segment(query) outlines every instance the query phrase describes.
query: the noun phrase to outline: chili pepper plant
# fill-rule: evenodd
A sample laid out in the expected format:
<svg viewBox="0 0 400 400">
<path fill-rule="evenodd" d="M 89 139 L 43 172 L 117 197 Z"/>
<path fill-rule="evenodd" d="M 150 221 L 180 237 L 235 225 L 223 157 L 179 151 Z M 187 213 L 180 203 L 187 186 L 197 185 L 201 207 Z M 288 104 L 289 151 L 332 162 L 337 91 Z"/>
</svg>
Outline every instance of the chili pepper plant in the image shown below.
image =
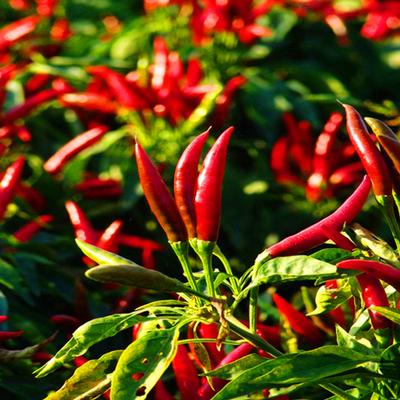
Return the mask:
<svg viewBox="0 0 400 400">
<path fill-rule="evenodd" d="M 101 285 L 116 284 L 147 291 L 166 294 L 158 300 L 146 302 L 133 312 L 113 314 L 86 322 L 73 332 L 71 338 L 53 358 L 35 372 L 37 378 L 43 378 L 78 357 L 84 356 L 95 344 L 126 330 L 133 330 L 133 341 L 126 348 L 112 351 L 79 367 L 58 392 L 50 395 L 48 399 L 81 396 L 91 399 L 109 391 L 111 399 L 173 398 L 169 388 L 176 387 L 182 398 L 225 400 L 248 397 L 290 399 L 302 398 L 359 399 L 398 399 L 400 389 L 398 372 L 400 312 L 397 307 L 400 289 L 399 237 L 398 196 L 394 182 L 398 179 L 398 150 L 400 143 L 388 126 L 376 119 L 366 119 L 383 147 L 377 147 L 358 112 L 349 105 L 345 106 L 348 133 L 367 172 L 359 185 L 337 210 L 317 223 L 265 249 L 241 277 L 235 275 L 227 256 L 218 244 L 221 215 L 221 200 L 228 146 L 234 131 L 233 126 L 220 134 L 206 154 L 199 169 L 203 148 L 211 134 L 210 129 L 196 137 L 182 154 L 175 171 L 173 196 L 152 161 L 138 142 L 134 147 L 142 189 L 151 209 L 164 231 L 183 273 L 179 279 L 145 267 L 79 238 L 75 241 L 84 254 L 95 263 L 84 274 Z M 369 196 L 374 196 L 394 240 L 395 248 L 355 222 Z M 302 288 L 302 303 L 307 311 L 301 311 L 279 294 L 280 289 L 294 282 L 305 283 L 315 282 L 315 289 L 308 284 Z M 171 367 L 175 374 L 172 384 L 168 372 Z M 275 306 L 281 316 L 276 320 Z"/>
</svg>

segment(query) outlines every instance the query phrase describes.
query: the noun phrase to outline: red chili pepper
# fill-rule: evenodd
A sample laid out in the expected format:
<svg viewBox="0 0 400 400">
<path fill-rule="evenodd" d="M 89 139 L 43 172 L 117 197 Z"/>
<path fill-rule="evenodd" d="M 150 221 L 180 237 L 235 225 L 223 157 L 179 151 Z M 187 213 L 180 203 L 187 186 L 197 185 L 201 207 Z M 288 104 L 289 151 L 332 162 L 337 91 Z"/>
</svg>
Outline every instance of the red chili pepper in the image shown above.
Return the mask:
<svg viewBox="0 0 400 400">
<path fill-rule="evenodd" d="M 48 89 L 34 95 L 29 98 L 22 104 L 18 105 L 4 113 L 0 119 L 1 125 L 7 125 L 11 124 L 17 120 L 25 117 L 29 115 L 35 108 L 44 103 L 56 98 L 67 91 L 59 91 L 52 89 Z"/>
<path fill-rule="evenodd" d="M 164 385 L 160 379 L 156 384 L 154 388 L 154 400 L 176 400 L 176 398 L 171 395 L 166 389 Z"/>
<path fill-rule="evenodd" d="M 198 59 L 194 58 L 190 58 L 187 63 L 187 70 L 184 85 L 183 83 L 183 88 L 188 87 L 192 87 L 198 85 L 202 78 L 203 74 L 201 63 Z"/>
<path fill-rule="evenodd" d="M 1 88 L 5 87 L 5 86 L 9 80 L 13 79 L 14 76 L 17 69 L 18 68 L 16 64 L 10 64 L 0 68 L 0 86 Z"/>
<path fill-rule="evenodd" d="M 117 220 L 112 223 L 104 232 L 99 239 L 96 244 L 96 246 L 103 250 L 115 253 L 119 252 L 118 251 L 118 237 L 123 226 L 122 221 Z"/>
<path fill-rule="evenodd" d="M 66 330 L 68 334 L 69 333 L 72 334 L 78 327 L 82 325 L 81 321 L 75 317 L 68 315 L 60 314 L 56 314 L 58 315 L 53 315 L 51 318 L 51 323 L 52 323 Z"/>
<path fill-rule="evenodd" d="M 70 93 L 60 96 L 60 100 L 67 106 L 77 106 L 89 111 L 100 111 L 106 113 L 116 114 L 118 111 L 118 105 L 107 97 L 97 93 L 84 92 L 86 93 Z"/>
<path fill-rule="evenodd" d="M 154 251 L 150 248 L 144 248 L 142 252 L 142 266 L 147 269 L 154 270 L 156 270 L 156 261 L 153 252 Z"/>
<path fill-rule="evenodd" d="M 75 231 L 76 238 L 81 240 L 89 244 L 95 245 L 97 242 L 99 236 L 95 230 L 94 230 L 89 221 L 83 212 L 78 206 L 77 204 L 71 201 L 67 201 L 65 204 L 68 213 L 73 227 Z"/>
<path fill-rule="evenodd" d="M 6 26 L 0 30 L 0 52 L 5 50 L 12 44 L 20 41 L 24 37 L 33 32 L 37 25 L 41 20 L 41 16 L 33 15 L 35 16 L 30 16 L 12 23 Z"/>
<path fill-rule="evenodd" d="M 243 26 L 239 31 L 238 37 L 241 42 L 249 46 L 253 44 L 258 38 L 270 36 L 271 35 L 273 31 L 271 29 L 255 24 L 248 24 L 250 25 Z"/>
<path fill-rule="evenodd" d="M 100 77 L 105 80 L 110 90 L 119 103 L 124 107 L 137 110 L 149 108 L 149 106 L 146 101 L 133 90 L 129 85 L 124 76 L 106 67 L 100 66 L 92 66 L 87 68 L 88 72 L 95 75 Z"/>
<path fill-rule="evenodd" d="M 357 162 L 350 163 L 334 171 L 331 175 L 328 182 L 332 185 L 337 186 L 349 185 L 360 179 L 365 174 L 365 169 L 363 165 L 360 161 L 355 161 Z"/>
<path fill-rule="evenodd" d="M 344 225 L 350 223 L 360 212 L 367 198 L 371 188 L 371 182 L 368 176 L 365 176 L 359 187 L 355 191 L 334 213 L 315 224 L 294 235 L 288 237 L 268 248 L 259 257 L 260 260 L 268 257 L 274 257 L 299 254 L 305 251 L 313 248 L 324 243 L 327 238 L 321 229 L 321 225 L 329 225 L 333 230 L 341 231 Z"/>
<path fill-rule="evenodd" d="M 223 358 L 216 368 L 218 368 L 238 360 L 251 353 L 254 348 L 254 346 L 248 343 L 243 343 L 230 352 L 227 356 Z M 199 389 L 199 393 L 204 400 L 209 400 L 226 385 L 228 381 L 218 378 L 212 378 L 213 386 L 215 390 L 212 389 L 208 383 L 206 383 Z"/>
<path fill-rule="evenodd" d="M 200 386 L 200 380 L 198 376 L 197 371 L 193 363 L 189 357 L 188 353 L 184 345 L 178 345 L 178 349 L 173 361 L 172 360 L 172 365 L 174 372 L 177 384 L 182 400 L 193 400 L 190 393 L 184 383 L 189 383 L 193 388 L 197 390 Z"/>
<path fill-rule="evenodd" d="M 167 72 L 168 60 L 168 51 L 165 42 L 162 38 L 156 38 L 154 41 L 154 47 L 155 63 L 153 67 L 153 74 L 151 82 L 151 85 L 154 90 L 159 91 L 164 85 Z"/>
<path fill-rule="evenodd" d="M 273 299 L 279 311 L 284 317 L 288 322 L 292 330 L 297 333 L 303 337 L 307 340 L 309 344 L 315 347 L 322 345 L 323 341 L 323 337 L 321 333 L 311 320 L 298 310 L 291 304 L 282 297 L 276 293 L 273 294 Z"/>
<path fill-rule="evenodd" d="M 209 130 L 207 130 L 192 141 L 190 145 L 185 150 L 180 158 L 175 170 L 174 181 L 174 193 L 177 206 L 186 226 L 188 233 L 190 239 L 196 237 L 196 224 L 194 208 L 194 200 L 195 188 L 198 175 L 198 167 L 203 147 L 208 136 Z"/>
<path fill-rule="evenodd" d="M 42 91 L 47 84 L 52 78 L 52 76 L 48 74 L 43 74 L 37 73 L 39 74 L 36 74 L 27 81 L 24 86 L 24 89 L 26 97 L 32 96 L 34 94 L 40 91 Z"/>
<path fill-rule="evenodd" d="M 349 239 L 343 235 L 338 231 L 334 229 L 331 226 L 324 224 L 321 225 L 321 230 L 324 235 L 329 239 L 333 241 L 338 247 L 351 252 L 358 247 Z"/>
<path fill-rule="evenodd" d="M 0 331 L 0 343 L 4 342 L 8 340 L 13 339 L 18 337 L 24 333 L 24 331 L 12 332 Z"/>
<path fill-rule="evenodd" d="M 221 215 L 221 208 L 222 186 L 226 161 L 227 152 L 227 148 L 231 134 L 234 128 L 231 127 L 222 133 L 205 157 L 202 167 L 197 180 L 194 202 L 196 221 L 196 226 L 197 236 L 199 240 L 213 242 L 217 241 Z"/>
<path fill-rule="evenodd" d="M 188 240 L 187 230 L 174 199 L 168 189 L 156 168 L 148 156 L 138 143 L 136 142 L 135 151 L 140 181 L 146 198 L 152 211 L 165 232 L 170 242 L 184 242 Z"/>
<path fill-rule="evenodd" d="M 16 191 L 16 195 L 20 197 L 25 201 L 37 212 L 43 211 L 46 207 L 46 200 L 44 196 L 40 192 L 34 188 L 27 185 L 23 182 L 20 182 L 18 186 Z"/>
<path fill-rule="evenodd" d="M 73 34 L 73 33 L 70 28 L 70 24 L 68 19 L 66 18 L 57 18 L 54 22 L 53 26 L 50 33 L 50 36 L 52 40 L 61 42 L 66 40 L 70 38 Z"/>
<path fill-rule="evenodd" d="M 339 268 L 348 269 L 352 269 L 364 272 L 374 277 L 383 281 L 392 286 L 400 293 L 400 270 L 397 269 L 391 266 L 377 261 L 367 260 L 358 260 L 350 259 L 339 262 L 339 263 L 335 265 Z"/>
<path fill-rule="evenodd" d="M 60 0 L 35 0 L 37 4 L 37 10 L 38 14 L 47 17 L 51 17 L 54 13 L 56 7 L 59 1 Z"/>
<path fill-rule="evenodd" d="M 0 316 L 0 324 L 6 321 L 7 321 L 8 317 L 6 316 Z"/>
<path fill-rule="evenodd" d="M 51 215 L 42 215 L 37 218 L 33 221 L 29 222 L 16 231 L 13 235 L 18 241 L 22 242 L 26 242 L 28 241 L 45 226 L 51 222 L 55 218 Z"/>
<path fill-rule="evenodd" d="M 139 248 L 147 248 L 152 250 L 153 251 L 164 251 L 165 247 L 162 245 L 153 241 L 136 236 L 127 234 L 121 234 L 118 236 L 118 240 L 120 245 L 124 245 L 128 247 Z"/>
<path fill-rule="evenodd" d="M 101 139 L 102 136 L 109 130 L 109 126 L 99 126 L 81 134 L 77 136 L 62 147 L 44 164 L 44 168 L 48 173 L 55 174 L 59 172 L 70 159 L 83 150 L 91 146 Z"/>
<path fill-rule="evenodd" d="M 203 343 L 209 354 L 212 368 L 215 368 L 222 360 L 226 356 L 222 347 L 219 351 L 217 348 L 216 343 L 208 342 Z M 207 339 L 217 339 L 219 331 L 218 327 L 216 323 L 206 324 L 202 322 L 199 326 L 198 330 L 201 337 Z"/>
<path fill-rule="evenodd" d="M 381 154 L 373 142 L 361 117 L 355 109 L 349 105 L 343 104 L 346 112 L 347 128 L 350 138 L 371 180 L 373 191 L 376 196 L 392 196 L 392 181 L 389 170 Z"/>
<path fill-rule="evenodd" d="M 75 189 L 79 191 L 84 197 L 89 198 L 96 199 L 116 197 L 120 197 L 122 194 L 122 190 L 120 181 L 113 179 L 101 179 L 96 177 L 88 179 L 75 186 Z"/>
<path fill-rule="evenodd" d="M 356 276 L 357 279 L 362 291 L 362 295 L 365 305 L 369 312 L 370 317 L 372 326 L 373 326 L 374 330 L 392 328 L 392 322 L 388 319 L 377 312 L 368 308 L 373 307 L 389 307 L 389 302 L 385 291 L 381 284 L 380 280 L 366 273 L 363 273 Z"/>
<path fill-rule="evenodd" d="M 31 5 L 29 1 L 27 0 L 8 0 L 9 5 L 16 10 L 23 11 L 27 11 L 31 9 Z"/>
<path fill-rule="evenodd" d="M 25 161 L 25 157 L 21 156 L 6 170 L 5 174 L 0 183 L 0 221 L 2 220 L 6 211 L 7 207 L 11 202 L 17 190 L 20 181 Z"/>
</svg>

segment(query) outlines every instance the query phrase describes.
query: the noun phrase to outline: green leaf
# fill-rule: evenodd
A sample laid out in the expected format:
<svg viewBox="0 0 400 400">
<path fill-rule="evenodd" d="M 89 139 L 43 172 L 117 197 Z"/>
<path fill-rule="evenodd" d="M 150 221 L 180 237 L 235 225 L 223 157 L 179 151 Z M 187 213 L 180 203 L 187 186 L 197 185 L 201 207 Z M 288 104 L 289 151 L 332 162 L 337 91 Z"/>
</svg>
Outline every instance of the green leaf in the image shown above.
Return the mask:
<svg viewBox="0 0 400 400">
<path fill-rule="evenodd" d="M 354 336 L 351 335 L 344 330 L 340 325 L 336 325 L 336 337 L 338 345 L 345 348 L 349 348 L 363 354 L 367 355 L 371 355 L 375 354 L 374 349 L 369 341 L 365 339 L 358 339 Z"/>
<path fill-rule="evenodd" d="M 88 361 L 80 367 L 76 369 L 72 377 L 65 382 L 62 388 L 55 393 L 50 394 L 45 400 L 72 400 L 83 397 L 88 400 L 97 398 L 101 394 L 107 391 L 110 387 L 112 374 L 109 373 L 110 366 L 118 360 L 123 352 L 123 350 L 118 350 L 107 353 L 98 359 Z"/>
<path fill-rule="evenodd" d="M 328 277 L 336 274 L 336 267 L 326 262 L 320 261 L 308 256 L 301 255 L 299 256 L 277 257 L 262 264 L 259 268 L 253 280 L 246 290 L 268 283 L 295 281 L 313 280 L 321 276 Z"/>
<path fill-rule="evenodd" d="M 400 356 L 400 343 L 396 343 L 383 351 L 381 355 L 381 359 L 379 364 L 379 368 L 385 378 L 394 379 L 398 381 L 400 380 L 399 372 Z"/>
<path fill-rule="evenodd" d="M 15 292 L 15 294 L 19 296 L 30 305 L 34 304 L 33 300 L 29 293 L 28 289 L 23 285 L 23 280 L 18 270 L 8 263 L 2 259 L 0 259 L 0 284 L 2 284 Z"/>
<path fill-rule="evenodd" d="M 355 388 L 353 389 L 346 390 L 346 393 L 358 399 L 362 400 L 366 400 L 370 399 L 370 396 L 371 392 L 367 390 L 362 390 Z M 340 395 L 335 395 L 326 399 L 327 400 L 342 400 L 342 397 L 338 396 Z"/>
<path fill-rule="evenodd" d="M 323 261 L 334 264 L 338 263 L 340 261 L 350 258 L 352 258 L 352 253 L 346 250 L 341 249 L 337 248 L 326 248 L 328 249 L 323 249 L 313 254 L 310 256 L 321 261 Z"/>
<path fill-rule="evenodd" d="M 178 346 L 179 329 L 173 327 L 172 329 L 154 330 L 139 338 L 126 348 L 119 361 L 112 379 L 111 400 L 122 400 L 145 399 L 150 391 L 161 377 L 172 361 L 176 354 Z M 136 381 L 135 377 L 139 378 Z"/>
<path fill-rule="evenodd" d="M 368 309 L 376 311 L 380 314 L 389 319 L 397 324 L 400 324 L 400 309 L 387 307 L 371 307 Z"/>
<path fill-rule="evenodd" d="M 310 313 L 306 314 L 309 316 L 313 315 L 317 315 L 331 311 L 335 309 L 350 299 L 352 295 L 351 287 L 348 283 L 343 286 L 333 290 L 328 290 L 325 285 L 321 286 L 317 292 L 315 299 L 316 305 L 316 309 Z"/>
<path fill-rule="evenodd" d="M 313 384 L 326 379 L 364 365 L 369 362 L 378 361 L 378 357 L 371 355 L 364 355 L 350 349 L 337 346 L 325 346 L 314 350 L 282 356 L 265 362 L 244 372 L 225 386 L 217 395 L 213 397 L 213 400 L 230 400 L 242 395 L 254 393 L 260 390 L 275 387 L 295 385 L 300 383 Z"/>
<path fill-rule="evenodd" d="M 62 365 L 85 353 L 91 346 L 105 339 L 113 336 L 121 331 L 131 327 L 136 324 L 149 320 L 149 318 L 139 316 L 134 313 L 128 314 L 116 314 L 92 320 L 79 327 L 73 334 L 68 343 L 48 362 L 39 369 L 35 371 L 36 377 L 44 377 L 58 368 Z"/>
</svg>

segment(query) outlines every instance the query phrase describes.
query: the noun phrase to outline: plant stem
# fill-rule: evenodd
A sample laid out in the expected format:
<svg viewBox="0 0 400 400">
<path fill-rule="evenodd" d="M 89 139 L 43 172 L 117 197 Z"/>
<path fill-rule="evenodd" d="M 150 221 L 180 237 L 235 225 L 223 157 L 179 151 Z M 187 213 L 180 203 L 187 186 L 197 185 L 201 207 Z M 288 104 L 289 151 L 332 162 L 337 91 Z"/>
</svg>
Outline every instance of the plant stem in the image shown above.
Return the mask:
<svg viewBox="0 0 400 400">
<path fill-rule="evenodd" d="M 229 275 L 234 275 L 229 262 L 218 246 L 219 245 L 215 245 L 214 249 L 213 254 L 218 257 L 224 266 L 224 267 L 226 271 Z M 231 277 L 229 280 L 232 286 L 233 290 L 233 295 L 236 297 L 240 292 L 240 288 L 237 280 L 235 276 Z"/>
<path fill-rule="evenodd" d="M 400 228 L 394 210 L 394 202 L 392 196 L 385 196 L 376 196 L 376 199 L 382 212 L 384 215 L 396 244 L 397 250 L 400 251 Z"/>
<path fill-rule="evenodd" d="M 189 244 L 188 242 L 170 242 L 171 246 L 178 258 L 182 266 L 184 274 L 188 281 L 192 289 L 199 291 L 198 286 L 193 274 L 193 272 L 189 262 L 188 254 Z"/>
<path fill-rule="evenodd" d="M 334 394 L 343 400 L 358 400 L 357 398 L 347 393 L 346 392 L 335 385 L 331 383 L 326 383 L 324 384 L 319 384 L 319 386 L 323 388 L 333 394 Z"/>
</svg>

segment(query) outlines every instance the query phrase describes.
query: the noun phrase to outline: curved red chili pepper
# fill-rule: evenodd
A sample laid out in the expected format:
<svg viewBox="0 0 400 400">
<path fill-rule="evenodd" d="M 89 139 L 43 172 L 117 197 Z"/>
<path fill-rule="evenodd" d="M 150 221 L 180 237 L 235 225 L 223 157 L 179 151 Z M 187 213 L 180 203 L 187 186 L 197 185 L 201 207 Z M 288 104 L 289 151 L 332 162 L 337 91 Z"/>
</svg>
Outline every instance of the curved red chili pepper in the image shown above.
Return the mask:
<svg viewBox="0 0 400 400">
<path fill-rule="evenodd" d="M 80 107 L 85 110 L 92 111 L 100 111 L 105 113 L 116 114 L 118 111 L 118 105 L 107 97 L 101 94 L 88 92 L 83 93 L 70 93 L 60 96 L 60 101 L 68 107 L 75 106 Z"/>
<path fill-rule="evenodd" d="M 118 237 L 119 244 L 129 247 L 138 248 L 147 248 L 153 251 L 164 251 L 165 247 L 162 245 L 153 241 L 136 236 L 127 234 L 120 234 Z"/>
<path fill-rule="evenodd" d="M 217 348 L 216 343 L 210 342 L 205 342 L 204 344 L 209 354 L 212 368 L 215 368 L 222 360 L 226 356 L 223 347 L 219 351 Z M 198 330 L 201 337 L 207 339 L 217 339 L 219 331 L 217 324 L 213 322 L 213 323 L 209 324 L 201 323 L 199 326 Z"/>
<path fill-rule="evenodd" d="M 311 320 L 298 310 L 291 304 L 282 297 L 276 293 L 273 293 L 273 299 L 275 304 L 280 312 L 288 322 L 293 331 L 297 333 L 303 337 L 307 340 L 309 344 L 315 347 L 322 345 L 323 341 L 323 337 L 321 333 Z"/>
<path fill-rule="evenodd" d="M 44 89 L 44 88 L 47 84 L 52 78 L 52 76 L 48 74 L 42 74 L 38 73 L 33 76 L 25 83 L 24 88 L 25 93 L 26 97 L 32 96 L 34 94 Z"/>
<path fill-rule="evenodd" d="M 203 147 L 208 136 L 209 130 L 207 130 L 191 142 L 180 158 L 175 170 L 174 181 L 174 190 L 175 200 L 181 215 L 188 231 L 189 238 L 194 238 L 196 235 L 196 226 L 194 206 L 194 198 L 196 182 L 198 175 L 198 167 Z"/>
<path fill-rule="evenodd" d="M 21 242 L 27 242 L 46 225 L 50 223 L 54 218 L 52 215 L 42 215 L 37 218 L 33 221 L 31 221 L 26 224 L 19 229 L 13 234 L 14 238 Z"/>
<path fill-rule="evenodd" d="M 52 323 L 65 329 L 68 333 L 72 334 L 78 327 L 82 325 L 82 323 L 78 318 L 68 315 L 60 314 L 56 314 L 58 315 L 53 315 L 51 318 L 51 323 Z"/>
<path fill-rule="evenodd" d="M 374 277 L 383 281 L 392 286 L 400 293 L 400 270 L 397 269 L 391 266 L 377 261 L 367 260 L 358 260 L 350 259 L 339 262 L 339 263 L 335 265 L 339 268 L 348 269 L 352 269 L 364 272 Z"/>
<path fill-rule="evenodd" d="M 18 337 L 24 333 L 24 331 L 12 332 L 0 331 L 0 343 L 4 342 L 8 340 L 13 339 Z"/>
<path fill-rule="evenodd" d="M 176 398 L 169 393 L 165 387 L 161 380 L 159 380 L 156 384 L 154 388 L 154 399 L 157 400 L 176 400 Z"/>
<path fill-rule="evenodd" d="M 96 246 L 100 249 L 115 253 L 119 252 L 118 251 L 118 237 L 123 226 L 123 222 L 118 220 L 110 224 L 110 225 L 103 233 L 97 242 Z"/>
<path fill-rule="evenodd" d="M 389 307 L 389 302 L 385 291 L 379 279 L 365 273 L 363 273 L 356 276 L 357 279 L 362 291 L 362 294 L 365 305 L 369 312 L 370 317 L 372 326 L 373 326 L 374 330 L 391 328 L 392 322 L 388 319 L 377 312 L 368 308 L 373 307 Z"/>
<path fill-rule="evenodd" d="M 321 230 L 324 235 L 329 239 L 333 241 L 338 247 L 351 252 L 358 247 L 349 239 L 338 231 L 334 229 L 331 226 L 324 224 L 321 225 Z"/>
<path fill-rule="evenodd" d="M 101 179 L 96 177 L 94 178 L 90 178 L 76 185 L 75 188 L 77 190 L 86 198 L 96 199 L 116 197 L 120 197 L 122 194 L 122 189 L 120 181 L 113 179 Z"/>
<path fill-rule="evenodd" d="M 392 186 L 393 186 L 390 172 L 381 154 L 371 138 L 361 117 L 355 109 L 349 105 L 343 104 L 346 112 L 346 119 L 347 129 L 351 140 L 371 180 L 373 191 L 376 196 L 392 196 Z"/>
<path fill-rule="evenodd" d="M 194 204 L 196 219 L 196 230 L 198 239 L 204 241 L 213 242 L 217 241 L 220 223 L 221 213 L 221 208 L 222 186 L 226 161 L 227 152 L 227 148 L 231 134 L 234 128 L 231 127 L 222 133 L 205 157 L 201 170 L 198 177 L 195 192 Z"/>
<path fill-rule="evenodd" d="M 99 236 L 92 226 L 82 210 L 78 206 L 77 204 L 71 201 L 67 201 L 65 204 L 68 213 L 73 227 L 75 231 L 76 238 L 81 240 L 89 244 L 95 245 L 97 242 Z"/>
<path fill-rule="evenodd" d="M 182 400 L 193 400 L 190 391 L 187 390 L 186 383 L 190 383 L 193 388 L 197 390 L 200 386 L 200 380 L 196 369 L 192 361 L 189 357 L 188 353 L 184 345 L 178 345 L 178 349 L 173 361 L 172 360 L 172 365 L 177 384 Z"/>
<path fill-rule="evenodd" d="M 341 231 L 344 225 L 350 223 L 360 212 L 367 198 L 371 188 L 371 180 L 366 175 L 359 186 L 355 191 L 334 213 L 311 226 L 294 235 L 288 237 L 268 248 L 259 257 L 260 260 L 268 257 L 274 257 L 299 254 L 305 251 L 313 248 L 324 243 L 328 239 L 321 229 L 321 225 L 329 225 L 333 230 Z"/>
<path fill-rule="evenodd" d="M 3 218 L 5 213 L 8 206 L 11 202 L 17 190 L 21 177 L 25 161 L 25 157 L 21 156 L 6 170 L 5 174 L 0 183 L 0 222 Z"/>
<path fill-rule="evenodd" d="M 83 150 L 89 147 L 95 143 L 109 130 L 109 126 L 99 126 L 77 136 L 62 147 L 44 164 L 44 169 L 49 173 L 54 174 L 59 172 L 67 162 L 77 154 Z"/>
<path fill-rule="evenodd" d="M 152 211 L 167 235 L 169 241 L 173 243 L 182 241 L 183 242 L 187 241 L 188 237 L 187 230 L 174 199 L 168 189 L 156 168 L 146 153 L 137 142 L 136 142 L 135 151 L 140 181 L 146 198 Z"/>
<path fill-rule="evenodd" d="M 164 85 L 167 72 L 168 60 L 168 51 L 164 39 L 160 38 L 156 38 L 154 41 L 154 49 L 155 61 L 151 83 L 152 88 L 158 92 Z"/>
</svg>

